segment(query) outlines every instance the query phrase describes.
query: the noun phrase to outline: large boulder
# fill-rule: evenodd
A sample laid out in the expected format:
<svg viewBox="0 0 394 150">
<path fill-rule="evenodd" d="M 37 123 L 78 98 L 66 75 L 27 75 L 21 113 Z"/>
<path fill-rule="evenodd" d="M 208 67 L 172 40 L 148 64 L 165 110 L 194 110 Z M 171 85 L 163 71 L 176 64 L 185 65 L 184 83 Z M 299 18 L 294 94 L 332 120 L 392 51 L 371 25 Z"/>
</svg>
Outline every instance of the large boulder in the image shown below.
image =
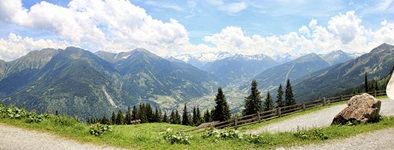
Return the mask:
<svg viewBox="0 0 394 150">
<path fill-rule="evenodd" d="M 382 102 L 376 99 L 372 96 L 366 93 L 365 93 L 361 95 L 356 95 L 354 96 L 349 100 L 347 104 L 348 106 L 336 115 L 332 122 L 332 124 L 341 124 L 343 125 L 349 122 L 349 121 L 354 122 L 354 121 L 360 123 L 370 122 L 374 122 L 379 120 L 379 114 L 381 103 Z"/>
</svg>

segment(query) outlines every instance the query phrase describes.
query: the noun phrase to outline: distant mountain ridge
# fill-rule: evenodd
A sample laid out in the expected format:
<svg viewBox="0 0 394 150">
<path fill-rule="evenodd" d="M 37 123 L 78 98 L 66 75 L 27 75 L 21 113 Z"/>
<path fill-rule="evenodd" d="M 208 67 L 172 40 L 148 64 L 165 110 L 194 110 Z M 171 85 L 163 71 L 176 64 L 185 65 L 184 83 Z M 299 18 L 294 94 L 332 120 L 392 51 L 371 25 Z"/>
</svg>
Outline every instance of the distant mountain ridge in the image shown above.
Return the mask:
<svg viewBox="0 0 394 150">
<path fill-rule="evenodd" d="M 297 82 L 293 87 L 293 91 L 295 91 L 295 97 L 300 101 L 306 101 L 315 99 L 325 97 L 333 96 L 349 88 L 351 88 L 364 83 L 364 73 L 367 73 L 369 80 L 376 78 L 379 79 L 389 74 L 392 69 L 394 65 L 394 46 L 386 44 L 382 44 L 374 49 L 370 52 L 359 57 L 345 62 L 329 68 L 324 69 L 314 73 L 309 77 L 306 78 L 301 81 L 295 81 Z"/>
<path fill-rule="evenodd" d="M 267 69 L 277 65 L 278 63 L 268 56 L 264 55 L 242 55 L 238 54 L 236 55 L 219 60 L 205 64 L 201 69 L 223 79 L 227 83 L 238 83 L 247 81 L 257 74 Z"/>
<path fill-rule="evenodd" d="M 287 79 L 294 80 L 314 72 L 319 70 L 330 66 L 330 64 L 318 55 L 314 53 L 310 53 L 312 54 L 305 55 L 298 58 L 292 61 L 276 66 L 266 70 L 257 75 L 252 79 L 255 79 L 259 84 L 259 88 L 268 90 L 278 86 L 280 84 L 284 85 Z M 241 86 L 241 89 L 247 88 L 245 84 L 244 86 Z"/>
<path fill-rule="evenodd" d="M 4 78 L 0 81 L 0 98 L 2 103 L 9 104 L 22 105 L 28 109 L 34 109 L 39 112 L 60 110 L 60 112 L 71 116 L 86 117 L 99 117 L 103 115 L 108 115 L 112 110 L 119 109 L 125 109 L 126 106 L 138 104 L 141 102 L 147 102 L 166 110 L 177 106 L 194 98 L 208 94 L 214 91 L 218 84 L 215 78 L 211 75 L 194 67 L 171 62 L 143 49 L 137 49 L 133 51 L 115 54 L 99 51 L 97 55 L 82 49 L 73 47 L 69 47 L 64 50 L 57 50 L 51 49 L 31 52 L 25 56 L 11 62 L 0 62 L 0 73 L 3 73 Z"/>
<path fill-rule="evenodd" d="M 349 60 L 354 58 L 354 57 L 347 53 L 342 51 L 343 50 L 336 50 L 338 51 L 333 51 L 327 54 L 324 54 L 320 55 L 321 57 L 333 66 L 334 65 L 345 62 Z"/>
</svg>

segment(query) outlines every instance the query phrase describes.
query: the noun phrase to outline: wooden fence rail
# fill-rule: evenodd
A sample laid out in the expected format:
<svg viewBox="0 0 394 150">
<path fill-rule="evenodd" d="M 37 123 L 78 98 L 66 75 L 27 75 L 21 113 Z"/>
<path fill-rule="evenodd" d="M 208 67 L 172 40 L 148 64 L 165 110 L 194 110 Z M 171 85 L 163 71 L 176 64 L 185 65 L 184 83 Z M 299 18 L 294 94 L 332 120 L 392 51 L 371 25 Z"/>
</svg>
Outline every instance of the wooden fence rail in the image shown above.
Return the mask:
<svg viewBox="0 0 394 150">
<path fill-rule="evenodd" d="M 320 99 L 289 106 L 281 107 L 283 108 L 278 108 L 271 110 L 259 112 L 258 113 L 244 116 L 236 117 L 232 119 L 220 122 L 215 125 L 215 128 L 222 128 L 233 127 L 236 129 L 239 127 L 248 125 L 258 123 L 287 115 L 289 115 L 299 111 L 303 111 L 317 107 L 322 106 L 329 105 L 330 103 L 334 103 L 348 100 L 353 96 L 356 94 L 350 94 L 348 95 L 342 95 L 334 97 Z M 380 90 L 382 91 L 375 91 L 367 92 L 375 97 L 379 96 L 386 95 L 386 91 L 384 90 Z"/>
</svg>

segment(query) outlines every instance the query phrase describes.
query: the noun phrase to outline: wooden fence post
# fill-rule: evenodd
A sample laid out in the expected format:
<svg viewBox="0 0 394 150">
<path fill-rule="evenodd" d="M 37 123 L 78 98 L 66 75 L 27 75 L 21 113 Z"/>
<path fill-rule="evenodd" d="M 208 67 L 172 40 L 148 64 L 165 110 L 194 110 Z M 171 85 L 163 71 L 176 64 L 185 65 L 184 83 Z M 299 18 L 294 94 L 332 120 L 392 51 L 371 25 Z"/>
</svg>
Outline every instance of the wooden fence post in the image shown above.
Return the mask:
<svg viewBox="0 0 394 150">
<path fill-rule="evenodd" d="M 340 101 L 343 101 L 343 95 L 340 95 Z"/>
<path fill-rule="evenodd" d="M 277 109 L 278 117 L 281 117 L 281 107 L 278 107 Z"/>
<path fill-rule="evenodd" d="M 375 89 L 374 92 L 374 97 L 377 97 L 377 93 Z"/>
<path fill-rule="evenodd" d="M 302 108 L 304 112 L 306 109 L 305 103 L 302 103 Z"/>
<path fill-rule="evenodd" d="M 234 128 L 237 129 L 238 123 L 238 119 L 237 121 L 238 117 L 237 117 L 235 118 L 234 119 Z"/>
<path fill-rule="evenodd" d="M 326 99 L 327 98 L 323 97 L 323 106 L 327 105 L 326 104 Z"/>
<path fill-rule="evenodd" d="M 258 117 L 258 121 L 260 124 L 261 120 L 260 115 L 260 111 L 257 112 Z"/>
</svg>

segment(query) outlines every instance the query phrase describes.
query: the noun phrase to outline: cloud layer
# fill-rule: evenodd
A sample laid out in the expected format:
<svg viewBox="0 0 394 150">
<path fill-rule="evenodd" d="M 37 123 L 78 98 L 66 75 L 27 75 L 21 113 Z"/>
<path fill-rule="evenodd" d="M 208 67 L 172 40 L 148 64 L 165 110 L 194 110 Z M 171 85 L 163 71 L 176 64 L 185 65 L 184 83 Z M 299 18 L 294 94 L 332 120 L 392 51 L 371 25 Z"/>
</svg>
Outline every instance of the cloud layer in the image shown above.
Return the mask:
<svg viewBox="0 0 394 150">
<path fill-rule="evenodd" d="M 329 19 L 326 26 L 320 25 L 316 19 L 312 19 L 309 23 L 302 26 L 296 31 L 281 35 L 263 36 L 249 33 L 240 27 L 229 25 L 217 33 L 205 36 L 203 40 L 208 44 L 191 44 L 186 27 L 174 19 L 164 20 L 155 19 L 142 8 L 133 4 L 127 0 L 73 0 L 66 7 L 60 6 L 43 1 L 34 5 L 30 8 L 24 8 L 20 0 L 0 1 L 0 23 L 14 25 L 32 30 L 52 33 L 59 37 L 52 39 L 44 39 L 37 37 L 20 36 L 9 32 L 8 36 L 0 39 L 0 59 L 7 60 L 13 60 L 25 54 L 29 51 L 50 47 L 55 48 L 63 48 L 70 44 L 94 51 L 103 50 L 113 52 L 127 51 L 137 48 L 145 48 L 159 55 L 175 55 L 182 53 L 219 52 L 217 51 L 245 54 L 265 54 L 270 56 L 281 55 L 288 53 L 304 54 L 309 53 L 327 53 L 331 51 L 340 49 L 349 52 L 363 53 L 368 51 L 382 43 L 394 44 L 394 23 L 386 20 L 381 20 L 380 27 L 374 30 L 363 26 L 362 18 L 356 15 L 356 11 L 349 11 L 345 13 L 339 13 Z M 226 3 L 221 0 L 209 0 L 208 3 L 231 15 L 236 14 L 250 7 L 251 3 L 238 2 Z M 183 10 L 179 7 L 174 8 L 170 7 L 175 10 Z"/>
</svg>

